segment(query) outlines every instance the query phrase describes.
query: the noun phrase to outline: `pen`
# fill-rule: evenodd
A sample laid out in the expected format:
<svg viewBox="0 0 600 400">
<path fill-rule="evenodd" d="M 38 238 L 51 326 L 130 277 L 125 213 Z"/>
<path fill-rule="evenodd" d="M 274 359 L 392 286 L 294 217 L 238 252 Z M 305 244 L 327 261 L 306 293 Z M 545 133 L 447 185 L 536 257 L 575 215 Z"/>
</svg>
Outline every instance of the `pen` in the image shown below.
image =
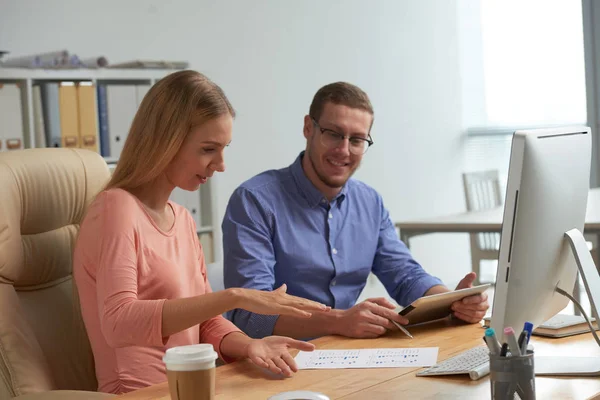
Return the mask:
<svg viewBox="0 0 600 400">
<path fill-rule="evenodd" d="M 504 330 L 504 334 L 508 344 L 508 346 L 513 357 L 514 356 L 521 356 L 521 351 L 518 344 L 515 334 L 515 333 L 512 327 L 506 327 Z"/>
<path fill-rule="evenodd" d="M 412 339 L 413 337 L 404 327 L 395 321 L 391 320 L 391 322 L 395 324 L 399 329 L 400 330 L 404 333 L 409 337 Z"/>
<path fill-rule="evenodd" d="M 508 347 L 507 343 L 503 343 L 502 347 L 501 348 L 500 356 L 505 357 L 507 353 Z"/>
<path fill-rule="evenodd" d="M 525 322 L 524 327 L 524 331 L 527 331 L 527 343 L 529 343 L 530 339 L 533 329 L 533 324 L 530 322 Z"/>
<path fill-rule="evenodd" d="M 527 354 L 527 331 L 524 329 L 519 336 L 518 343 L 519 348 L 521 352 L 522 355 Z"/>
<path fill-rule="evenodd" d="M 496 355 L 498 355 L 501 351 L 500 345 L 496 338 L 494 329 L 492 328 L 488 328 L 485 332 L 484 340 L 485 340 L 487 344 L 491 354 Z"/>
</svg>

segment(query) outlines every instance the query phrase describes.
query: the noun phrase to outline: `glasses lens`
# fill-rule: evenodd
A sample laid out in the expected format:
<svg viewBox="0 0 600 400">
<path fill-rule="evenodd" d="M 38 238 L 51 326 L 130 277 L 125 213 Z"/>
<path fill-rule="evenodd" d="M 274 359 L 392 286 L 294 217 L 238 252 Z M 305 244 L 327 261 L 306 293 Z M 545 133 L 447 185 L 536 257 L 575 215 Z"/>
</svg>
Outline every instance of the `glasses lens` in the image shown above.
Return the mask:
<svg viewBox="0 0 600 400">
<path fill-rule="evenodd" d="M 350 152 L 356 155 L 360 155 L 365 153 L 368 147 L 367 142 L 361 139 L 350 139 Z"/>
<path fill-rule="evenodd" d="M 341 144 L 343 140 L 342 136 L 332 131 L 326 130 L 322 133 L 321 137 L 321 141 L 323 145 L 329 149 L 337 147 Z"/>
<path fill-rule="evenodd" d="M 344 136 L 332 131 L 328 130 L 323 130 L 321 137 L 321 141 L 324 146 L 329 149 L 337 148 L 341 145 L 344 140 Z M 367 141 L 357 138 L 353 138 L 349 140 L 349 150 L 352 154 L 359 155 L 366 153 L 369 147 Z"/>
</svg>

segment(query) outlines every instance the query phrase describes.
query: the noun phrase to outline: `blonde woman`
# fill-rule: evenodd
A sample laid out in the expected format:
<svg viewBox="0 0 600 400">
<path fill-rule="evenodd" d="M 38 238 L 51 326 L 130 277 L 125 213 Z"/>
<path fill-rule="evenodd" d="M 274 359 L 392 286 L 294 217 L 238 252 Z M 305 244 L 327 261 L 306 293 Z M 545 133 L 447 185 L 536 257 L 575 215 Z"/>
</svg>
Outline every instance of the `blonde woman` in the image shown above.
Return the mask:
<svg viewBox="0 0 600 400">
<path fill-rule="evenodd" d="M 223 151 L 231 140 L 234 110 L 221 89 L 199 72 L 181 71 L 168 75 L 153 86 L 145 97 L 135 117 L 114 174 L 104 190 L 93 201 L 81 226 L 74 253 L 74 274 L 81 303 L 83 317 L 94 355 L 99 392 L 123 393 L 166 380 L 166 371 L 161 360 L 166 348 L 203 342 L 211 343 L 225 362 L 247 357 L 255 364 L 289 377 L 297 367 L 287 349 L 313 350 L 313 345 L 288 338 L 273 336 L 258 340 L 249 338 L 220 314 L 238 307 L 260 314 L 277 314 L 308 317 L 315 311 L 329 311 L 322 304 L 286 294 L 285 285 L 272 292 L 235 288 L 213 293 L 206 277 L 206 268 L 194 221 L 185 208 L 168 200 L 175 187 L 195 191 L 214 174 L 225 170 Z"/>
</svg>

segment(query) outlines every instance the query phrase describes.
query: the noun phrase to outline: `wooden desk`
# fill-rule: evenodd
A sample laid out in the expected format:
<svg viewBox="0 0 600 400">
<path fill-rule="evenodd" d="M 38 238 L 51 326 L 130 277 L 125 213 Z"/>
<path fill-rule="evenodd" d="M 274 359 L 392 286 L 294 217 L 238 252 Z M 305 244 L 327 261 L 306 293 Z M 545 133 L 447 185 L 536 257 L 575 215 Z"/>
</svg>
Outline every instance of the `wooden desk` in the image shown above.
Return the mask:
<svg viewBox="0 0 600 400">
<path fill-rule="evenodd" d="M 489 376 L 473 382 L 468 376 L 442 377 L 416 377 L 415 373 L 421 368 L 344 369 L 334 370 L 301 370 L 293 378 L 282 379 L 263 371 L 246 360 L 217 368 L 216 379 L 216 399 L 256 399 L 265 400 L 276 393 L 293 390 L 310 390 L 324 393 L 332 399 L 415 399 L 429 398 L 442 399 L 484 399 L 490 397 Z M 410 329 L 415 339 L 410 339 L 398 332 L 376 339 L 352 339 L 333 336 L 324 337 L 313 341 L 318 349 L 341 349 L 407 347 L 439 347 L 438 362 L 472 347 L 482 345 L 483 328 L 479 325 L 464 325 L 459 322 L 445 320 Z M 536 377 L 536 391 L 538 399 L 586 399 L 600 392 L 600 380 L 596 378 L 562 378 Z M 563 355 L 600 356 L 600 350 L 590 334 L 586 334 L 562 339 L 546 339 L 531 337 L 538 355 Z M 169 400 L 167 382 L 121 396 L 123 400 L 159 399 Z"/>
<path fill-rule="evenodd" d="M 408 246 L 410 246 L 410 239 L 415 236 L 432 233 L 468 233 L 501 232 L 504 211 L 503 207 L 481 211 L 465 212 L 451 215 L 415 220 L 400 221 L 395 223 L 396 228 L 399 229 L 401 240 Z M 589 189 L 586 217 L 584 231 L 585 234 L 594 234 L 600 236 L 600 188 Z"/>
</svg>

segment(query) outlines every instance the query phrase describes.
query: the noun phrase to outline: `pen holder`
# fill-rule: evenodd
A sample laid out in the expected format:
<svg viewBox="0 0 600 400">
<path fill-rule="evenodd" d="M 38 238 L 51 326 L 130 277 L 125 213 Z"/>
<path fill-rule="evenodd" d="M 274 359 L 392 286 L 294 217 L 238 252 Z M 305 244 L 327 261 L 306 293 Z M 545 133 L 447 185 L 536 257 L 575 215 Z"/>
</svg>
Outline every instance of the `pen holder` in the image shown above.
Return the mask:
<svg viewBox="0 0 600 400">
<path fill-rule="evenodd" d="M 523 400 L 535 400 L 535 384 L 534 361 L 534 353 L 528 350 L 526 355 L 518 356 L 508 356 L 504 357 L 490 354 L 490 374 L 491 396 L 492 400 L 512 400 L 516 398 Z M 514 397 L 516 393 L 519 397 Z"/>
</svg>

